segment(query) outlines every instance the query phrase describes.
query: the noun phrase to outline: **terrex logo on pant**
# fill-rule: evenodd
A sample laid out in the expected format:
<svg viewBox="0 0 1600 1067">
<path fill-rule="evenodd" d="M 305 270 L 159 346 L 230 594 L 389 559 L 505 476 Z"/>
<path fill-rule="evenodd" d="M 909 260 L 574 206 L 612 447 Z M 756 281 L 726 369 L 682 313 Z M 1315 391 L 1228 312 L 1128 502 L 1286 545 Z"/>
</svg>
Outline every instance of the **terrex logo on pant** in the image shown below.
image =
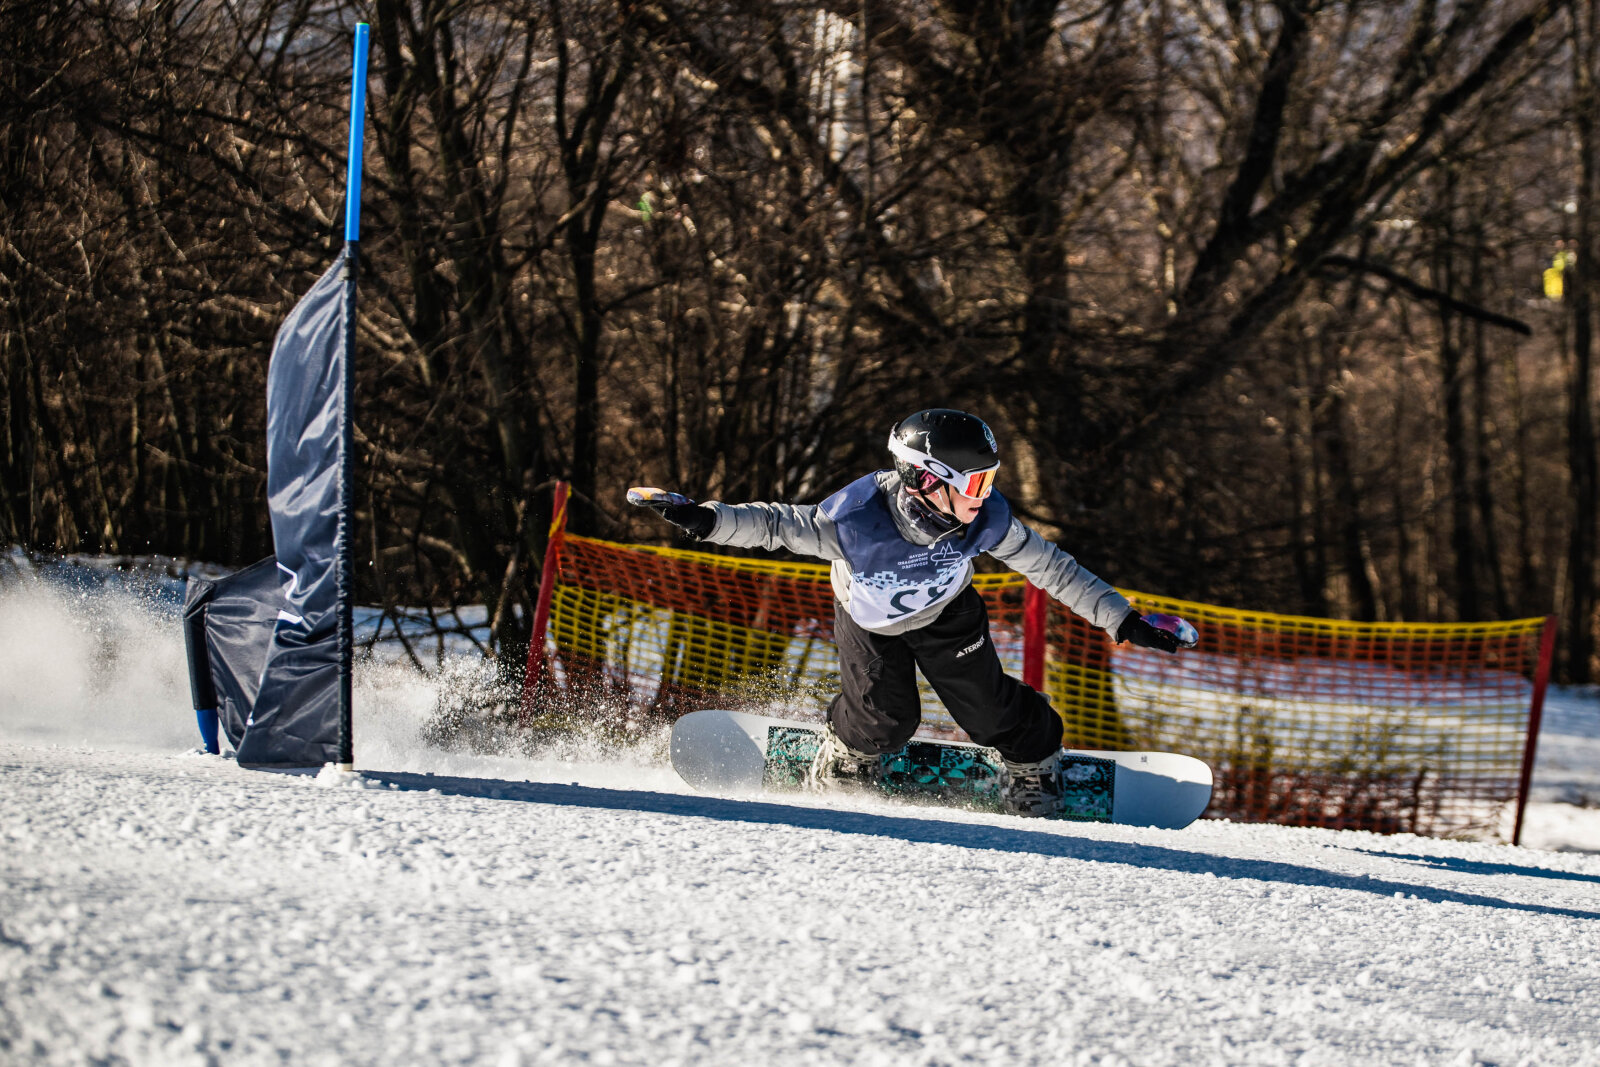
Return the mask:
<svg viewBox="0 0 1600 1067">
<path fill-rule="evenodd" d="M 980 637 L 977 641 L 961 650 L 956 654 L 955 658 L 961 658 L 977 650 L 983 646 L 986 640 L 986 637 Z"/>
</svg>

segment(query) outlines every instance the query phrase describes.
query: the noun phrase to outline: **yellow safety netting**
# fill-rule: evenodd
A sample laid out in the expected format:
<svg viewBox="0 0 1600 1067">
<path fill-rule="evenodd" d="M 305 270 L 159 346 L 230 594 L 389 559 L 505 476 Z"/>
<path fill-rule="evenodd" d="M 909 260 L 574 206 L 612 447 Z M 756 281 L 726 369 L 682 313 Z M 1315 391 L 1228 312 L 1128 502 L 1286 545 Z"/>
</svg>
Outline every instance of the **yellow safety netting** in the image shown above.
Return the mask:
<svg viewBox="0 0 1600 1067">
<path fill-rule="evenodd" d="M 1171 750 L 1198 756 L 1213 767 L 1217 783 L 1210 814 L 1251 820 L 1438 834 L 1492 830 L 1517 792 L 1541 652 L 1542 619 L 1470 624 L 1360 623 L 1242 611 L 1124 591 L 1140 610 L 1178 613 L 1199 627 L 1201 644 L 1177 656 L 1119 645 L 1052 602 L 1042 627 L 1043 690 L 1064 720 L 1068 747 Z M 559 563 L 548 633 L 553 695 L 568 705 L 580 701 L 620 720 L 664 720 L 706 706 L 732 706 L 816 716 L 834 694 L 833 602 L 825 565 L 735 558 L 683 550 L 621 545 L 567 534 L 556 541 Z M 1024 675 L 1024 578 L 1006 573 L 975 578 L 990 612 L 995 647 L 1012 674 Z M 962 736 L 931 690 L 924 688 L 924 733 Z"/>
</svg>

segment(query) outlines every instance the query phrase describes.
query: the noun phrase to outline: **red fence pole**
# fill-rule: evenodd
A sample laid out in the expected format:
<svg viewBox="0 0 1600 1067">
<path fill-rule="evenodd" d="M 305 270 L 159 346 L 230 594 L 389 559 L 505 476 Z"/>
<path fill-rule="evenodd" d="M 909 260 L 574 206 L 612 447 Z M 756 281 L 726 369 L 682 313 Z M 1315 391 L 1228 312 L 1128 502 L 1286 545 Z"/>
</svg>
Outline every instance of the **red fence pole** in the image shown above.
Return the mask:
<svg viewBox="0 0 1600 1067">
<path fill-rule="evenodd" d="M 541 680 L 545 664 L 545 645 L 554 587 L 558 569 L 558 559 L 566 528 L 569 484 L 558 480 L 554 486 L 552 518 L 541 572 L 539 590 L 532 622 L 529 650 L 521 699 L 519 725 L 525 725 L 531 715 L 535 689 Z"/>
<path fill-rule="evenodd" d="M 1546 619 L 1541 635 L 1538 664 L 1535 676 L 1519 784 L 1516 815 L 1512 839 L 1512 845 L 1519 845 L 1524 822 L 1525 810 L 1531 788 L 1531 781 L 1542 717 L 1542 709 L 1546 693 L 1553 657 L 1557 624 L 1556 616 L 1550 615 Z"/>
<path fill-rule="evenodd" d="M 1025 587 L 1023 598 L 1023 683 L 1043 694 L 1045 687 L 1045 664 L 1048 600 L 1044 591 L 1030 582 Z"/>
</svg>

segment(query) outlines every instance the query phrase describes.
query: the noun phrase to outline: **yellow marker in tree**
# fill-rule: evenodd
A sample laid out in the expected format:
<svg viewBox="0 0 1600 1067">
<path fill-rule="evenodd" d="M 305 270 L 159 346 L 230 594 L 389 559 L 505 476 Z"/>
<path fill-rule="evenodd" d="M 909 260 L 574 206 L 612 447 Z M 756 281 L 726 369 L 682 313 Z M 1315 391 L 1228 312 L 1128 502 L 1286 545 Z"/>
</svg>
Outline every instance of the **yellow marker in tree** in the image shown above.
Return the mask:
<svg viewBox="0 0 1600 1067">
<path fill-rule="evenodd" d="M 1564 272 L 1566 268 L 1575 264 L 1575 252 L 1563 251 L 1557 253 L 1553 259 L 1552 266 L 1543 272 L 1543 284 L 1545 297 L 1554 300 L 1562 300 L 1564 293 Z"/>
</svg>

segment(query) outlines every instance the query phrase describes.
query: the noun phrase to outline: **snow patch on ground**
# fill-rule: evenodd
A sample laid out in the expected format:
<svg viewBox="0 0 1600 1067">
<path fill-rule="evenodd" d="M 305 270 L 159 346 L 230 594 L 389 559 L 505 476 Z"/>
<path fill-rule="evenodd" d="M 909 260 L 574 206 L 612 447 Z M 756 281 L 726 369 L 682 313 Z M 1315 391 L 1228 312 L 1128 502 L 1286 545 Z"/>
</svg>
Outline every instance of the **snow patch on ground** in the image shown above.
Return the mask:
<svg viewBox="0 0 1600 1067">
<path fill-rule="evenodd" d="M 113 597 L 104 605 L 15 588 L 0 591 L 0 1062 L 24 1064 L 534 1063 L 1600 1064 L 1600 856 L 1469 842 L 1204 821 L 1184 830 L 1050 824 L 864 799 L 731 801 L 689 794 L 660 758 L 660 738 L 645 737 L 613 758 L 610 740 L 590 736 L 528 757 L 441 751 L 419 740 L 445 683 L 394 667 L 363 666 L 357 680 L 357 774 L 269 774 L 196 753 L 181 640 L 169 606 Z M 1594 810 L 1571 801 L 1596 795 L 1600 704 L 1593 692 L 1553 693 L 1526 835 L 1547 847 L 1600 849 Z"/>
<path fill-rule="evenodd" d="M 1566 688 L 1552 687 L 1546 697 L 1529 802 L 1521 842 L 1527 847 L 1552 850 L 1600 852 L 1600 686 Z"/>
<path fill-rule="evenodd" d="M 0 744 L 0 1059 L 17 1063 L 749 1063 L 1600 1063 L 1600 858 L 1475 843 L 1212 822 L 1181 831 L 1051 824 L 863 801 L 819 805 L 726 800 L 596 783 L 583 766 L 520 781 L 375 772 L 343 778 L 244 771 L 223 758 Z"/>
</svg>

